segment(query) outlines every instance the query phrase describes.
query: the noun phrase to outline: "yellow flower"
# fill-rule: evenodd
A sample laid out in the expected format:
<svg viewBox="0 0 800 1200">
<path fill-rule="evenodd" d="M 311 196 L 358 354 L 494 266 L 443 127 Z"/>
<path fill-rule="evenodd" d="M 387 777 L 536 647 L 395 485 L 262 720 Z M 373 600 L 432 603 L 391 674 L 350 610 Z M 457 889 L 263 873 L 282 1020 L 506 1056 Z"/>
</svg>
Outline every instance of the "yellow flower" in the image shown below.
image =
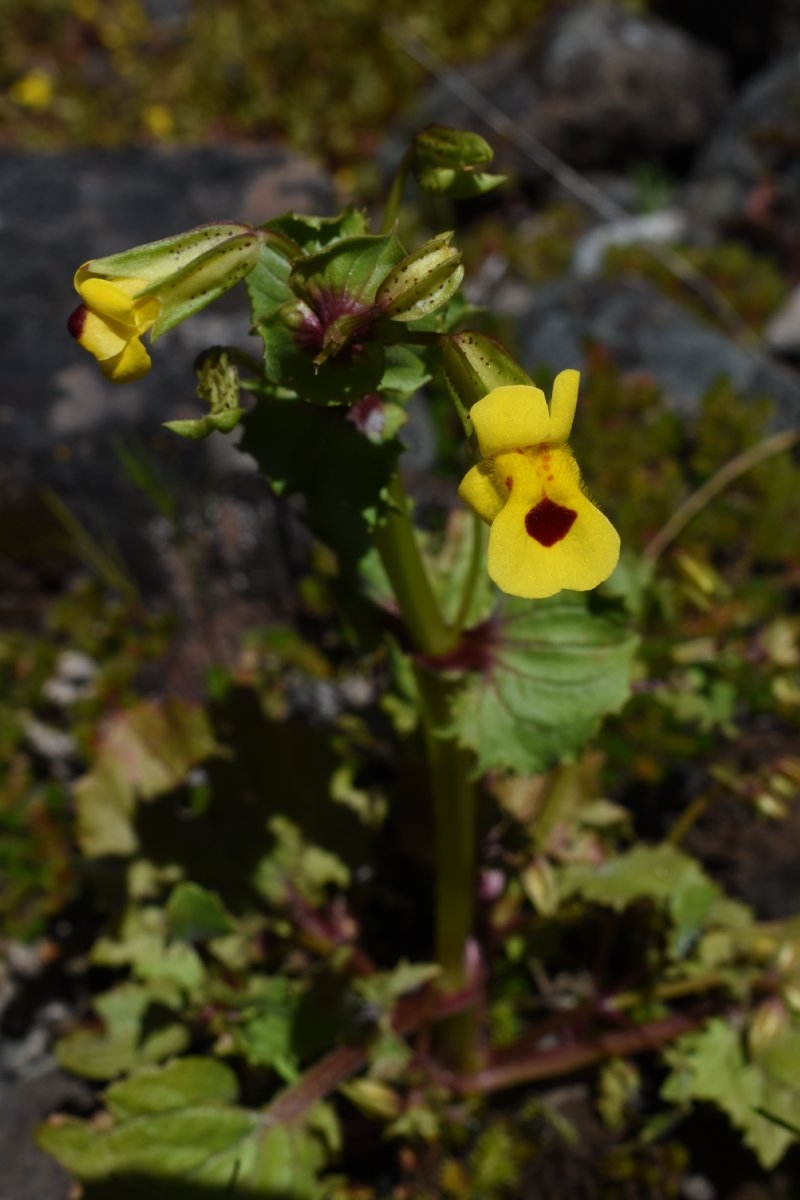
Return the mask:
<svg viewBox="0 0 800 1200">
<path fill-rule="evenodd" d="M 33 68 L 14 82 L 9 88 L 9 96 L 19 105 L 34 112 L 43 112 L 50 108 L 53 101 L 55 88 L 53 78 L 49 72 L 42 68 Z"/>
<path fill-rule="evenodd" d="M 580 470 L 567 444 L 576 408 L 579 373 L 569 369 L 556 376 L 550 408 L 541 389 L 519 385 L 496 387 L 469 410 L 483 459 L 466 474 L 458 494 L 491 527 L 488 552 L 488 574 L 504 592 L 526 598 L 545 598 L 565 589 L 584 591 L 596 587 L 612 573 L 619 559 L 620 539 L 615 529 L 583 492 Z"/>
<path fill-rule="evenodd" d="M 69 317 L 68 330 L 79 343 L 96 358 L 105 377 L 115 382 L 128 382 L 138 379 L 150 369 L 151 359 L 141 339 L 142 335 L 153 327 L 158 317 L 161 302 L 152 295 L 137 295 L 149 286 L 145 279 L 122 277 L 107 279 L 92 274 L 88 263 L 76 272 L 74 284 L 83 302 Z"/>
</svg>

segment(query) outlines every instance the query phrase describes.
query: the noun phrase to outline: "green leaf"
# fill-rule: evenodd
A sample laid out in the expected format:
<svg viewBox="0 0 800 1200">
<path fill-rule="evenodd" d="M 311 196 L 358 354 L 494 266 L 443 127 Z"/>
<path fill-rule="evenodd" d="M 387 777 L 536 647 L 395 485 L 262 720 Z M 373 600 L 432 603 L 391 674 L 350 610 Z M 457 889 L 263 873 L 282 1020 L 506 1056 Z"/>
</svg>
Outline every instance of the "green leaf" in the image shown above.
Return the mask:
<svg viewBox="0 0 800 1200">
<path fill-rule="evenodd" d="M 717 1105 L 738 1129 L 765 1169 L 774 1167 L 795 1139 L 793 1134 L 780 1124 L 761 1115 L 760 1109 L 775 1113 L 777 1117 L 791 1120 L 797 1111 L 798 1093 L 794 1087 L 788 1091 L 756 1065 L 747 1061 L 741 1036 L 733 1024 L 714 1018 L 703 1030 L 682 1037 L 664 1056 L 673 1071 L 664 1084 L 661 1093 L 664 1099 L 682 1105 L 695 1101 L 709 1101 Z"/>
<path fill-rule="evenodd" d="M 331 217 L 323 217 L 290 213 L 284 214 L 267 222 L 262 228 L 277 233 L 294 242 L 303 254 L 315 253 L 340 240 L 369 233 L 369 225 L 365 212 L 348 206 L 343 212 Z"/>
<path fill-rule="evenodd" d="M 473 635 L 475 655 L 482 660 L 483 669 L 468 675 L 454 703 L 452 728 L 462 746 L 475 750 L 478 770 L 505 769 L 524 774 L 539 774 L 560 760 L 571 760 L 580 752 L 605 715 L 619 710 L 628 697 L 632 661 L 637 641 L 617 619 L 589 611 L 584 595 L 564 592 L 551 599 L 534 603 L 505 597 L 500 613 Z"/>
<path fill-rule="evenodd" d="M 167 905 L 166 914 L 173 937 L 189 942 L 200 941 L 230 933 L 233 927 L 231 919 L 218 896 L 202 887 L 190 882 L 182 882 L 173 890 Z"/>
<path fill-rule="evenodd" d="M 221 412 L 208 414 L 201 418 L 191 419 L 177 419 L 164 422 L 164 426 L 177 434 L 190 440 L 201 440 L 216 432 L 227 434 L 233 430 L 248 410 L 238 407 Z"/>
<path fill-rule="evenodd" d="M 137 800 L 148 800 L 177 788 L 192 767 L 216 754 L 218 750 L 205 711 L 199 706 L 175 699 L 144 702 L 112 719 L 101 739 L 94 767 L 75 784 L 79 841 L 82 852 L 89 857 L 132 854 L 138 843 L 133 820 Z"/>
<path fill-rule="evenodd" d="M 277 492 L 283 494 L 302 493 L 307 501 L 306 520 L 313 532 L 347 561 L 355 560 L 368 549 L 370 529 L 385 506 L 385 490 L 392 476 L 402 446 L 395 440 L 375 446 L 348 420 L 343 409 L 318 407 L 298 401 L 263 401 L 245 418 L 241 449 L 253 455 L 262 471 Z"/>
<path fill-rule="evenodd" d="M 707 923 L 721 895 L 720 890 L 703 872 L 696 860 L 669 845 L 655 847 L 641 846 L 598 865 L 567 865 L 559 874 L 560 893 L 563 898 L 578 894 L 588 900 L 620 910 L 633 902 L 646 898 L 667 909 L 674 925 L 672 951 L 676 957 L 682 957 L 692 948 L 698 935 Z"/>
<path fill-rule="evenodd" d="M 293 297 L 288 281 L 291 270 L 291 259 L 285 247 L 267 239 L 261 246 L 259 257 L 246 279 L 246 287 L 248 292 L 254 324 L 271 315 Z"/>
<path fill-rule="evenodd" d="M 415 351 L 403 345 L 394 345 L 386 348 L 384 369 L 378 390 L 380 394 L 404 403 L 430 380 L 431 374 L 426 365 Z"/>
<path fill-rule="evenodd" d="M 301 346 L 294 330 L 287 321 L 313 320 L 313 315 L 305 302 L 292 301 L 258 322 L 257 329 L 264 343 L 266 374 L 270 383 L 293 392 L 302 400 L 317 405 L 350 405 L 378 389 L 384 369 L 385 353 L 382 346 L 368 342 L 352 348 L 345 354 L 329 356 L 324 362 L 315 363 L 316 348 L 306 349 Z"/>
<path fill-rule="evenodd" d="M 305 1122 L 286 1126 L 266 1122 L 261 1114 L 239 1107 L 215 1102 L 132 1117 L 108 1129 L 95 1129 L 90 1123 L 69 1118 L 40 1128 L 37 1143 L 89 1187 L 92 1200 L 112 1200 L 145 1195 L 151 1200 L 194 1200 L 199 1194 L 217 1200 L 228 1196 L 257 1197 L 261 1200 L 317 1200 L 319 1193 L 317 1174 L 338 1142 L 338 1131 L 331 1111 L 322 1105 L 311 1112 Z"/>
<path fill-rule="evenodd" d="M 214 1059 L 201 1057 L 184 1057 L 176 1060 L 162 1067 L 145 1067 L 126 1079 L 113 1084 L 105 1091 L 104 1100 L 110 1111 L 117 1120 L 208 1103 L 230 1103 L 236 1100 L 238 1093 L 238 1084 L 235 1073 L 226 1065 Z"/>
<path fill-rule="evenodd" d="M 297 982 L 281 976 L 271 978 L 260 977 L 251 981 L 246 1002 L 242 1008 L 240 1025 L 234 1034 L 236 1050 L 253 1066 L 273 1067 L 285 1082 L 292 1082 L 298 1077 L 299 1065 L 293 1041 L 293 1027 L 303 989 Z"/>
<path fill-rule="evenodd" d="M 73 1031 L 57 1042 L 56 1053 L 60 1065 L 66 1070 L 90 1079 L 105 1080 L 147 1064 L 158 1062 L 185 1049 L 188 1042 L 188 1032 L 177 1020 L 174 1013 L 158 999 L 158 990 L 135 984 L 123 984 L 95 1000 L 95 1008 L 103 1023 L 103 1029 L 99 1032 L 83 1029 Z"/>
</svg>

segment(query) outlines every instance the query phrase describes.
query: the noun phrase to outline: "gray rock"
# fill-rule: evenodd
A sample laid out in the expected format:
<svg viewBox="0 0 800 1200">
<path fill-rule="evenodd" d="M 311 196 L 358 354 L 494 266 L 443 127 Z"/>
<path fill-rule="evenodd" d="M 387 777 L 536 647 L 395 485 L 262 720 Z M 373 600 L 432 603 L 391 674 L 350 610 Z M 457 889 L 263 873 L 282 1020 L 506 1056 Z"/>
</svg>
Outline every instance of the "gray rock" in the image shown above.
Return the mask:
<svg viewBox="0 0 800 1200">
<path fill-rule="evenodd" d="M 764 331 L 765 340 L 774 351 L 788 357 L 800 357 L 800 288 L 795 288 L 780 308 L 773 314 Z"/>
<path fill-rule="evenodd" d="M 68 1107 L 73 1112 L 88 1113 L 93 1105 L 93 1095 L 87 1086 L 52 1069 L 46 1074 L 17 1083 L 8 1088 L 0 1099 L 0 1162 L 2 1166 L 0 1177 L 0 1200 L 66 1200 L 71 1193 L 71 1178 L 55 1161 L 38 1149 L 34 1141 L 35 1129 L 51 1114 Z"/>
<path fill-rule="evenodd" d="M 573 252 L 572 269 L 577 276 L 586 278 L 598 275 L 602 270 L 606 252 L 609 248 L 636 245 L 669 245 L 677 242 L 686 235 L 686 219 L 684 214 L 676 209 L 664 209 L 659 211 L 633 216 L 626 219 L 597 226 L 581 237 Z"/>
<path fill-rule="evenodd" d="M 749 82 L 699 156 L 685 197 L 694 219 L 719 232 L 757 234 L 762 243 L 767 239 L 784 252 L 798 253 L 796 213 L 800 204 L 800 161 L 796 150 L 800 133 L 800 50 L 779 60 Z"/>
<path fill-rule="evenodd" d="M 638 281 L 587 281 L 567 279 L 537 290 L 527 310 L 518 316 L 518 338 L 522 362 L 528 372 L 544 367 L 554 371 L 583 364 L 587 343 L 603 345 L 623 372 L 646 372 L 663 389 L 667 402 L 676 410 L 692 417 L 697 411 L 700 398 L 719 378 L 726 378 L 743 396 L 771 397 L 776 405 L 775 428 L 793 427 L 800 423 L 800 383 L 795 375 L 762 356 L 744 349 L 718 329 L 705 322 L 646 283 Z"/>
<path fill-rule="evenodd" d="M 525 134 L 537 139 L 573 166 L 590 169 L 645 157 L 664 157 L 696 148 L 717 122 L 729 97 L 723 57 L 658 18 L 629 12 L 618 5 L 591 2 L 567 7 L 553 23 L 543 41 L 528 39 L 464 71 L 468 81 Z M 496 133 L 443 83 L 431 92 L 418 116 L 418 124 L 434 121 L 461 126 L 478 127 L 496 144 Z M 528 158 L 515 154 L 510 165 L 524 177 L 538 179 L 542 173 Z M 500 153 L 500 163 L 509 156 Z"/>
</svg>

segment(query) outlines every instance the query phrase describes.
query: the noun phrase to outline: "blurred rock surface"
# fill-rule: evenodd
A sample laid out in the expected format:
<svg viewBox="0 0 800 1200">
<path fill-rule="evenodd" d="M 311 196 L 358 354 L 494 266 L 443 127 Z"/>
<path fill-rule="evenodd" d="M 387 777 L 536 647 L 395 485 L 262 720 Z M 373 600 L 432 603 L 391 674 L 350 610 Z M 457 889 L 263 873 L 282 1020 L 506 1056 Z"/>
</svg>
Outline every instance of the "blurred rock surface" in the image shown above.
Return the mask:
<svg viewBox="0 0 800 1200">
<path fill-rule="evenodd" d="M 713 129 L 730 98 L 723 56 L 663 20 L 603 2 L 581 4 L 565 8 L 542 37 L 510 47 L 464 71 L 469 82 L 519 127 L 522 133 L 536 138 L 570 164 L 584 169 L 615 165 L 641 158 L 668 160 L 694 150 Z M 442 82 L 433 88 L 420 109 L 418 125 L 432 121 L 474 127 L 477 118 Z M 535 164 L 516 153 L 510 165 L 522 178 L 538 180 L 542 176 Z M 509 164 L 506 148 L 497 145 L 499 165 Z M 478 126 L 496 144 L 498 136 L 479 120 Z"/>
</svg>

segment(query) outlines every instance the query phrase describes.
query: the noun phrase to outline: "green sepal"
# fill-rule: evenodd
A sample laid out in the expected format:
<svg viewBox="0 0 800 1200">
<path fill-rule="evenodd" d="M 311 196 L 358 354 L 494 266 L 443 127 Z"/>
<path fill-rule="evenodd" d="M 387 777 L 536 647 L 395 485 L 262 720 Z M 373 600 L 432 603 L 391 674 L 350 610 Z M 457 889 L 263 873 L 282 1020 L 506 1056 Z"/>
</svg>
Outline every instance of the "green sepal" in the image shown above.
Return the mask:
<svg viewBox="0 0 800 1200">
<path fill-rule="evenodd" d="M 231 237 L 201 254 L 164 278 L 154 281 L 138 295 L 155 295 L 160 303 L 159 314 L 152 331 L 151 340 L 155 341 L 172 327 L 193 315 L 221 296 L 246 277 L 258 261 L 261 249 L 261 236 L 254 229 Z"/>
<path fill-rule="evenodd" d="M 469 413 L 471 406 L 496 387 L 521 384 L 534 387 L 531 379 L 499 341 L 473 330 L 443 335 L 439 343 L 442 366 L 447 387 L 468 437 L 474 436 Z"/>
<path fill-rule="evenodd" d="M 411 322 L 427 317 L 445 305 L 458 290 L 464 275 L 460 252 L 451 248 L 452 232 L 448 232 L 430 240 L 400 261 L 386 276 L 377 291 L 376 301 L 384 316 L 396 321 Z"/>
<path fill-rule="evenodd" d="M 331 295 L 345 298 L 366 309 L 374 304 L 377 290 L 394 265 L 403 258 L 402 246 L 393 234 L 383 235 L 366 235 L 344 238 L 316 253 L 306 255 L 294 264 L 289 279 L 289 286 L 296 295 L 314 307 L 322 296 Z"/>
<path fill-rule="evenodd" d="M 199 226 L 182 233 L 139 246 L 105 257 L 94 259 L 84 265 L 94 274 L 102 277 L 115 278 L 122 277 L 143 279 L 150 283 L 156 283 L 173 275 L 192 263 L 238 236 L 253 236 L 254 230 L 249 226 L 232 222 L 221 222 Z"/>
<path fill-rule="evenodd" d="M 489 144 L 478 134 L 439 125 L 431 125 L 421 131 L 415 138 L 412 149 L 412 169 L 421 189 L 432 193 L 458 199 L 482 194 L 505 182 L 505 176 L 489 174 L 479 169 L 492 161 L 494 154 Z"/>
<path fill-rule="evenodd" d="M 618 711 L 628 698 L 633 657 L 638 641 L 615 616 L 592 613 L 583 594 L 565 592 L 537 603 L 505 597 L 499 613 L 491 618 L 482 632 L 472 637 L 471 654 L 480 661 L 482 669 L 469 673 L 453 705 L 452 730 L 461 745 L 475 752 L 478 771 L 509 770 L 524 774 L 540 774 L 558 761 L 576 758 L 606 714 Z"/>
</svg>

